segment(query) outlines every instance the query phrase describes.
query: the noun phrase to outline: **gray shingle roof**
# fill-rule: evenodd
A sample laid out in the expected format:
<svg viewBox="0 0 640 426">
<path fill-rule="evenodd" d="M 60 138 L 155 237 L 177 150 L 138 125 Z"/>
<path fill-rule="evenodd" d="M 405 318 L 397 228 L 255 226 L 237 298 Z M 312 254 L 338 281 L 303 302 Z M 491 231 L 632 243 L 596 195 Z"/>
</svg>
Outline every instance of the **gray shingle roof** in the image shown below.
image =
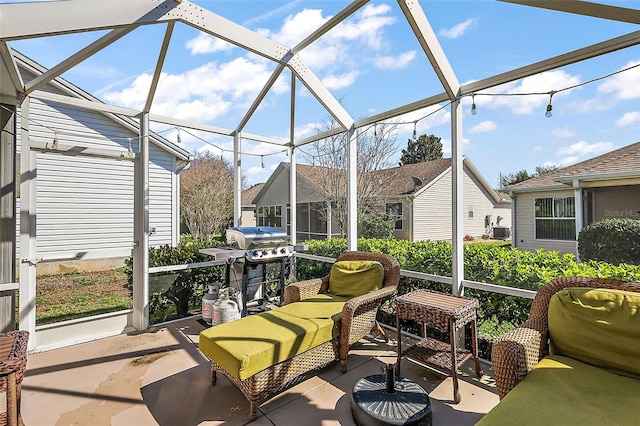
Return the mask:
<svg viewBox="0 0 640 426">
<path fill-rule="evenodd" d="M 525 189 L 540 188 L 560 185 L 557 180 L 563 177 L 593 175 L 603 175 L 628 172 L 640 178 L 640 142 L 635 143 L 601 155 L 548 173 L 540 177 L 534 178 L 509 186 L 508 189 L 516 191 Z"/>
</svg>

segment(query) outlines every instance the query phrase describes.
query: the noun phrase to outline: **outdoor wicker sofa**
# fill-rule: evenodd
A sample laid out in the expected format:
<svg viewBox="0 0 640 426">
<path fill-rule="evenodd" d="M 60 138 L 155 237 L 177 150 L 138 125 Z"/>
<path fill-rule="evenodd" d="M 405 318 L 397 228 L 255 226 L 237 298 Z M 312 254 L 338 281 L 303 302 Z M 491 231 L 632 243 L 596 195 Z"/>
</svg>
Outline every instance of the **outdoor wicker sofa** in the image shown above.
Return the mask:
<svg viewBox="0 0 640 426">
<path fill-rule="evenodd" d="M 9 412 L 4 412 L 0 413 L 0 425 L 6 425 L 15 421 L 18 425 L 23 425 L 20 409 L 21 405 L 21 388 L 27 365 L 27 347 L 29 332 L 20 330 L 0 333 L 0 372 L 2 376 L 0 379 L 0 392 L 6 392 L 7 409 L 16 415 L 17 419 L 10 419 Z M 15 389 L 9 388 L 14 383 L 9 383 L 9 378 L 8 373 L 15 373 Z"/>
<path fill-rule="evenodd" d="M 381 264 L 383 271 L 382 284 L 379 288 L 354 297 L 340 297 L 329 294 L 330 276 L 288 284 L 284 291 L 284 307 L 242 318 L 232 322 L 212 327 L 200 333 L 199 348 L 211 361 L 211 383 L 216 384 L 216 373 L 221 372 L 243 393 L 250 403 L 250 419 L 254 418 L 259 405 L 303 378 L 304 374 L 340 359 L 342 370 L 346 373 L 349 348 L 374 330 L 388 340 L 376 320 L 377 311 L 383 300 L 395 292 L 399 281 L 400 271 L 398 262 L 387 254 L 353 251 L 341 254 L 336 261 L 344 263 L 361 261 Z M 295 331 L 298 335 L 292 341 L 283 341 L 281 336 Z M 231 356 L 225 344 L 237 344 L 235 358 Z M 284 361 L 273 352 L 286 353 Z M 257 347 L 264 352 L 256 356 Z M 242 345 L 246 345 L 246 354 Z"/>
<path fill-rule="evenodd" d="M 481 419 L 478 425 L 543 424 L 584 425 L 595 424 L 631 424 L 640 418 L 640 338 L 640 282 L 634 282 L 584 277 L 564 277 L 551 281 L 539 290 L 532 305 L 529 319 L 515 329 L 497 338 L 492 347 L 492 362 L 500 403 Z"/>
</svg>

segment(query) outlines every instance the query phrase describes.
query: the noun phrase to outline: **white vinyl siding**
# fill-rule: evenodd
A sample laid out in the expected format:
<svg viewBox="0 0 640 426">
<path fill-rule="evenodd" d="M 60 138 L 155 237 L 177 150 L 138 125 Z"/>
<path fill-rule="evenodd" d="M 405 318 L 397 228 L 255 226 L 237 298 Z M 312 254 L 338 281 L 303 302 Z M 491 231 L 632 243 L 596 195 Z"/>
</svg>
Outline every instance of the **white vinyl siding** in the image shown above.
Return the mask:
<svg viewBox="0 0 640 426">
<path fill-rule="evenodd" d="M 563 190 L 554 191 L 523 193 L 514 194 L 515 200 L 515 210 L 514 214 L 516 223 L 514 225 L 515 233 L 514 246 L 522 250 L 534 251 L 540 248 L 551 251 L 557 251 L 561 253 L 571 253 L 576 254 L 577 243 L 573 241 L 549 240 L 535 240 L 535 198 L 558 197 L 569 197 L 573 196 L 573 190 Z"/>
<path fill-rule="evenodd" d="M 131 256 L 133 241 L 134 161 L 80 155 L 67 155 L 50 152 L 37 152 L 37 258 L 56 259 L 79 257 L 83 259 Z M 129 148 L 129 137 L 134 152 L 138 152 L 138 135 L 108 116 L 100 113 L 32 99 L 30 106 L 30 136 L 33 141 L 51 143 L 56 133 L 59 145 L 100 148 L 120 152 Z M 149 184 L 149 226 L 156 229 L 150 237 L 150 246 L 175 245 L 179 236 L 178 202 L 179 178 L 176 172 L 176 156 L 151 142 L 150 149 Z M 20 199 L 17 206 L 19 214 Z"/>
<path fill-rule="evenodd" d="M 413 214 L 414 222 L 413 241 L 434 240 L 450 240 L 452 236 L 452 196 L 451 192 L 452 172 L 450 168 L 446 173 L 436 179 L 414 199 Z M 501 226 L 510 227 L 510 216 L 509 209 L 496 207 L 493 200 L 476 178 L 472 176 L 465 166 L 463 180 L 463 231 L 465 235 L 470 235 L 474 237 L 480 237 L 488 231 L 484 221 L 487 215 L 491 216 L 490 222 L 496 223 L 497 216 L 502 215 Z M 468 206 L 473 206 L 473 217 L 469 217 Z"/>
</svg>

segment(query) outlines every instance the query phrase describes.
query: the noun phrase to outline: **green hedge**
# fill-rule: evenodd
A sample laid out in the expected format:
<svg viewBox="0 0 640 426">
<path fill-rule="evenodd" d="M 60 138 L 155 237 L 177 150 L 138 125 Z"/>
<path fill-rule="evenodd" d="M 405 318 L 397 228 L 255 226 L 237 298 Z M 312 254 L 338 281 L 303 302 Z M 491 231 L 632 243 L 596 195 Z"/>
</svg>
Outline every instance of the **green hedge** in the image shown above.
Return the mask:
<svg viewBox="0 0 640 426">
<path fill-rule="evenodd" d="M 595 222 L 587 226 L 579 232 L 578 243 L 578 247 L 580 258 L 584 260 L 597 260 L 616 264 L 623 263 L 629 263 L 635 265 L 640 265 L 640 220 L 625 218 L 615 218 L 613 219 L 606 219 Z"/>
<path fill-rule="evenodd" d="M 225 266 L 214 266 L 161 273 L 150 274 L 150 324 L 188 316 L 193 311 L 200 309 L 202 296 L 208 289 L 208 284 L 215 282 L 225 282 Z M 167 245 L 149 249 L 149 267 L 176 265 L 204 262 L 213 260 L 211 256 L 199 253 L 199 248 L 216 247 L 226 245 L 223 241 L 215 239 L 207 240 L 194 239 L 190 237 L 182 237 L 182 242 L 176 247 L 171 247 Z M 128 281 L 127 287 L 132 291 L 133 279 L 133 261 L 130 257 L 125 263 L 125 270 Z M 168 288 L 163 288 L 159 291 L 153 291 L 154 282 L 160 282 L 164 280 L 169 284 Z"/>
<path fill-rule="evenodd" d="M 535 290 L 555 278 L 566 276 L 585 276 L 620 279 L 630 281 L 640 280 L 640 266 L 622 264 L 616 265 L 595 261 L 576 262 L 575 256 L 570 254 L 562 255 L 557 252 L 541 250 L 532 252 L 480 243 L 464 245 L 464 279 L 519 288 Z M 396 257 L 402 269 L 451 277 L 451 266 L 452 248 L 450 243 L 441 241 L 433 242 L 429 241 L 412 243 L 404 240 L 382 239 L 358 239 L 358 250 L 386 253 Z M 486 323 L 484 328 L 494 327 L 498 333 L 503 330 L 504 324 L 518 324 L 527 319 L 532 300 L 472 289 L 465 289 L 465 295 L 479 299 L 481 306 L 479 313 L 480 321 Z M 305 242 L 309 248 L 307 253 L 335 258 L 348 248 L 346 239 L 319 240 Z M 321 276 L 329 271 L 331 265 L 297 259 L 297 274 L 298 280 Z M 446 284 L 402 277 L 399 288 L 400 294 L 419 288 L 426 288 L 450 293 L 451 287 Z"/>
</svg>

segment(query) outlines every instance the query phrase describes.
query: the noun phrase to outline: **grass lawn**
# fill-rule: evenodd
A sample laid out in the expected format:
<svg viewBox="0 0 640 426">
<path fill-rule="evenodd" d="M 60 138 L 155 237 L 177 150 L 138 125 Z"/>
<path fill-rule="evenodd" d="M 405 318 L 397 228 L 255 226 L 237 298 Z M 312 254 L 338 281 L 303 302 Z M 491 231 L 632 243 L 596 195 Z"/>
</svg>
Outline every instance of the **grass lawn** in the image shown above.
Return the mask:
<svg viewBox="0 0 640 426">
<path fill-rule="evenodd" d="M 126 276 L 122 269 L 108 271 L 96 272 L 78 272 L 66 274 L 42 275 L 37 277 L 36 288 L 36 324 L 40 325 L 52 323 L 131 308 L 132 302 L 129 292 L 124 286 L 126 282 Z"/>
</svg>

